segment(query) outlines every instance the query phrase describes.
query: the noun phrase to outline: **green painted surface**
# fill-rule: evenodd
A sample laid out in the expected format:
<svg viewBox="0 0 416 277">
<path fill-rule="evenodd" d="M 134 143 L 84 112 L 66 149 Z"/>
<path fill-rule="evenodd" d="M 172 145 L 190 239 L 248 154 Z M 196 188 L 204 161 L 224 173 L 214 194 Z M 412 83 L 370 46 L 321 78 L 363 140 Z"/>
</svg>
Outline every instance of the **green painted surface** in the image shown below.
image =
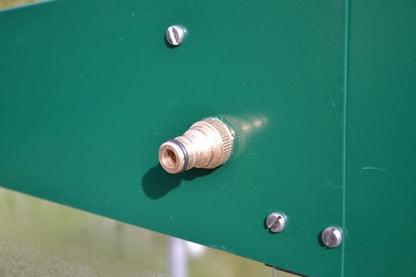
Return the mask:
<svg viewBox="0 0 416 277">
<path fill-rule="evenodd" d="M 403 272 L 410 273 L 415 255 L 397 255 L 414 248 L 414 239 L 401 236 L 403 227 L 416 228 L 403 220 L 414 214 L 409 192 L 416 177 L 410 169 L 414 163 L 415 119 L 414 90 L 415 86 L 414 35 L 414 8 L 404 2 L 393 7 L 380 5 L 375 7 L 365 2 L 321 1 L 310 3 L 302 1 L 267 1 L 244 3 L 237 1 L 196 3 L 189 1 L 89 1 L 65 0 L 0 13 L 0 185 L 154 230 L 238 254 L 286 269 L 314 276 L 357 276 L 359 270 L 389 272 L 378 262 L 384 259 L 393 265 L 404 263 Z M 268 122 L 250 137 L 246 149 L 219 169 L 212 171 L 194 170 L 175 176 L 165 174 L 157 163 L 158 146 L 166 140 L 181 134 L 194 122 L 206 116 L 227 114 L 246 119 L 264 118 Z M 346 244 L 330 251 L 319 244 L 317 235 L 328 225 L 342 226 L 345 220 Z M 190 32 L 184 44 L 176 48 L 168 48 L 164 41 L 165 29 L 172 24 L 183 24 Z M 286 230 L 280 234 L 270 234 L 264 227 L 264 219 L 275 210 L 284 212 L 289 218 Z M 400 215 L 399 224 L 381 235 L 380 224 L 387 224 L 395 213 Z M 360 253 L 373 257 L 367 262 Z"/>
<path fill-rule="evenodd" d="M 350 12 L 350 50 L 349 62 L 347 144 L 346 215 L 345 276 L 412 276 L 416 270 L 415 259 L 416 235 L 416 207 L 414 199 L 416 179 L 416 148 L 416 7 L 413 1 L 384 1 L 375 5 L 370 1 L 352 1 Z"/>
<path fill-rule="evenodd" d="M 320 246 L 317 239 L 320 231 L 329 224 L 341 225 L 342 177 L 342 93 L 343 75 L 344 5 L 338 1 L 316 3 L 292 2 L 272 2 L 208 1 L 204 3 L 187 1 L 137 1 L 131 2 L 66 0 L 0 13 L 1 88 L 0 111 L 0 181 L 3 186 L 234 253 L 297 272 L 316 275 L 324 266 L 329 277 L 340 273 L 341 249 L 327 250 Z M 206 116 L 220 114 L 267 117 L 267 125 L 255 136 L 242 154 L 224 166 L 212 172 L 194 170 L 179 176 L 166 175 L 158 165 L 157 152 L 161 143 L 184 132 L 192 123 Z M 170 24 L 186 25 L 189 31 L 186 43 L 175 49 L 167 47 L 164 41 L 164 32 Z M 282 234 L 271 235 L 264 227 L 265 217 L 275 210 L 284 211 L 289 218 L 288 227 Z"/>
</svg>

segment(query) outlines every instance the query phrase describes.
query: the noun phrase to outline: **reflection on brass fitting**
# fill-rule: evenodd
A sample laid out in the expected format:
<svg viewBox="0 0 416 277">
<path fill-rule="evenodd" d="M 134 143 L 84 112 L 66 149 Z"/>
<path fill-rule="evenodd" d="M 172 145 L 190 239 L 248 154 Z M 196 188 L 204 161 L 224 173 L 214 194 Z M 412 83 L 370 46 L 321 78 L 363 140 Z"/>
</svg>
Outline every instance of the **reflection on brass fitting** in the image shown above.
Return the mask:
<svg viewBox="0 0 416 277">
<path fill-rule="evenodd" d="M 228 115 L 222 115 L 218 117 L 225 122 L 232 129 L 234 136 L 234 156 L 239 155 L 243 153 L 248 144 L 253 138 L 253 136 L 262 131 L 264 131 L 264 129 L 268 123 L 268 119 L 266 116 L 258 114 L 248 114 L 244 115 L 240 115 L 236 116 Z"/>
<path fill-rule="evenodd" d="M 233 146 L 234 137 L 233 132 L 228 125 L 219 119 L 214 117 L 210 117 L 195 123 L 181 136 L 177 137 L 162 144 L 159 150 L 159 161 L 161 165 L 168 173 L 175 174 L 190 169 L 194 167 L 199 168 L 215 168 L 225 163 L 232 156 L 234 145 Z"/>
</svg>

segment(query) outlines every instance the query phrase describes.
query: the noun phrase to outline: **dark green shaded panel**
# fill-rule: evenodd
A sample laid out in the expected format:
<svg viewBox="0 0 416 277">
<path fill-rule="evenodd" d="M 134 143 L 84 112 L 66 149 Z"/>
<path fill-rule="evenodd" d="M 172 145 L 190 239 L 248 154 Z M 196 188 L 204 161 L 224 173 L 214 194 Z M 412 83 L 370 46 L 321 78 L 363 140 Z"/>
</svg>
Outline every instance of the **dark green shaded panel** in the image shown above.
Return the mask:
<svg viewBox="0 0 416 277">
<path fill-rule="evenodd" d="M 339 1 L 323 1 L 308 3 L 301 1 L 267 1 L 243 3 L 239 1 L 209 1 L 195 3 L 187 1 L 84 1 L 66 0 L 0 13 L 1 92 L 0 97 L 0 183 L 4 186 L 82 209 L 231 252 L 301 273 L 317 276 L 335 276 L 341 271 L 341 248 L 327 250 L 318 244 L 318 235 L 327 225 L 342 225 L 342 119 L 344 24 L 344 3 Z M 267 122 L 241 155 L 213 172 L 196 170 L 177 176 L 166 175 L 157 164 L 157 149 L 162 142 L 182 133 L 194 122 L 206 116 L 219 114 L 267 118 Z M 183 24 L 189 29 L 189 36 L 183 45 L 174 49 L 167 47 L 163 39 L 166 28 L 172 24 Z M 263 225 L 266 215 L 276 210 L 285 212 L 289 219 L 287 229 L 281 234 L 270 235 Z"/>
<path fill-rule="evenodd" d="M 347 236 L 345 258 L 345 276 L 413 276 L 416 269 L 415 256 L 416 240 L 414 236 L 416 232 L 416 207 L 414 199 L 416 179 L 415 165 L 416 161 L 416 61 L 416 7 L 413 1 L 384 1 L 376 5 L 371 1 L 353 1 L 351 7 L 348 106 L 346 211 L 346 232 Z"/>
</svg>

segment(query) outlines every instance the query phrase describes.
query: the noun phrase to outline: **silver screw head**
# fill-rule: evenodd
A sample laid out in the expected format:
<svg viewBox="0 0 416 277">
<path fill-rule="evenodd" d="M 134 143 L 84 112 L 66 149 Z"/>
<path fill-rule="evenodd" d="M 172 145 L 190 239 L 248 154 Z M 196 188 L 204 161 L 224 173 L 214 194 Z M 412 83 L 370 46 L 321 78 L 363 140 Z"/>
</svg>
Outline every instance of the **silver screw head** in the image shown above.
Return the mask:
<svg viewBox="0 0 416 277">
<path fill-rule="evenodd" d="M 333 226 L 331 226 L 324 229 L 321 234 L 321 238 L 322 242 L 325 246 L 329 248 L 333 248 L 339 246 L 342 242 L 343 238 L 341 229 L 338 228 Z"/>
<path fill-rule="evenodd" d="M 169 27 L 168 28 L 166 32 L 166 41 L 172 46 L 177 46 L 181 44 L 184 40 L 186 32 L 186 30 L 184 27 L 177 25 L 173 25 Z"/>
<path fill-rule="evenodd" d="M 285 227 L 286 223 L 286 217 L 282 214 L 277 212 L 273 212 L 267 217 L 266 221 L 266 225 L 269 229 L 271 232 L 275 233 L 283 231 Z"/>
</svg>

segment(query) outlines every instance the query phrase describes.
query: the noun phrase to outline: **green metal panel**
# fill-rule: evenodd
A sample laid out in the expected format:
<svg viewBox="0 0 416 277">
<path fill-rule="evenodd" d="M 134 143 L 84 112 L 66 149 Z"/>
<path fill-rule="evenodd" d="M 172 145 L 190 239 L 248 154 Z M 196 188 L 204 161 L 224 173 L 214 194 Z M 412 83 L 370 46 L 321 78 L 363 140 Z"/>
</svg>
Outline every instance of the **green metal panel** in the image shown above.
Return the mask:
<svg viewBox="0 0 416 277">
<path fill-rule="evenodd" d="M 415 110 L 413 93 L 415 88 L 414 35 L 415 9 L 404 1 L 392 7 L 361 2 L 349 4 L 342 1 L 265 1 L 257 2 L 225 1 L 92 1 L 65 0 L 0 13 L 0 184 L 6 187 L 231 252 L 300 273 L 316 276 L 359 275 L 362 271 L 390 273 L 382 265 L 376 269 L 378 261 L 399 265 L 403 262 L 402 272 L 410 274 L 414 257 L 409 252 L 415 244 L 414 238 L 404 246 L 400 228 L 408 227 L 413 233 L 416 225 L 403 221 L 414 214 L 409 192 L 416 177 L 410 167 L 414 164 Z M 167 175 L 158 164 L 157 153 L 160 143 L 184 132 L 192 123 L 206 116 L 228 114 L 245 119 L 264 118 L 268 123 L 251 137 L 245 151 L 214 171 L 194 170 L 178 175 Z M 335 249 L 325 249 L 317 242 L 320 231 L 330 225 L 344 226 L 345 244 Z M 170 49 L 164 41 L 164 32 L 170 24 L 184 24 L 190 33 L 182 46 Z M 288 217 L 287 229 L 279 234 L 270 234 L 264 227 L 264 219 L 272 211 L 283 211 Z M 391 222 L 394 214 L 400 214 L 399 223 L 384 233 L 375 227 Z M 373 257 L 366 263 L 361 252 Z M 408 254 L 402 260 L 396 251 Z"/>
<path fill-rule="evenodd" d="M 349 62 L 347 142 L 346 217 L 345 276 L 412 276 L 416 270 L 415 259 L 416 235 L 416 206 L 414 200 L 416 177 L 415 165 L 416 161 L 415 145 L 416 141 L 416 9 L 414 1 L 383 1 L 375 6 L 373 1 L 353 1 L 351 5 L 350 20 L 350 50 Z"/>
<path fill-rule="evenodd" d="M 231 252 L 301 273 L 316 275 L 325 267 L 325 274 L 333 276 L 340 272 L 341 249 L 326 250 L 317 242 L 319 232 L 329 224 L 341 225 L 342 177 L 342 92 L 343 76 L 344 4 L 338 1 L 307 3 L 303 1 L 279 2 L 204 1 L 86 1 L 66 0 L 0 13 L 1 43 L 0 156 L 0 182 L 4 186 L 120 220 Z M 158 164 L 157 151 L 163 141 L 183 133 L 192 123 L 206 116 L 220 114 L 267 117 L 268 123 L 239 157 L 213 172 L 195 170 L 176 176 L 165 174 Z M 165 29 L 172 24 L 183 24 L 190 32 L 184 44 L 174 49 L 167 47 L 164 41 Z M 275 210 L 283 211 L 289 217 L 288 228 L 282 234 L 270 234 L 264 227 L 264 219 Z"/>
</svg>

